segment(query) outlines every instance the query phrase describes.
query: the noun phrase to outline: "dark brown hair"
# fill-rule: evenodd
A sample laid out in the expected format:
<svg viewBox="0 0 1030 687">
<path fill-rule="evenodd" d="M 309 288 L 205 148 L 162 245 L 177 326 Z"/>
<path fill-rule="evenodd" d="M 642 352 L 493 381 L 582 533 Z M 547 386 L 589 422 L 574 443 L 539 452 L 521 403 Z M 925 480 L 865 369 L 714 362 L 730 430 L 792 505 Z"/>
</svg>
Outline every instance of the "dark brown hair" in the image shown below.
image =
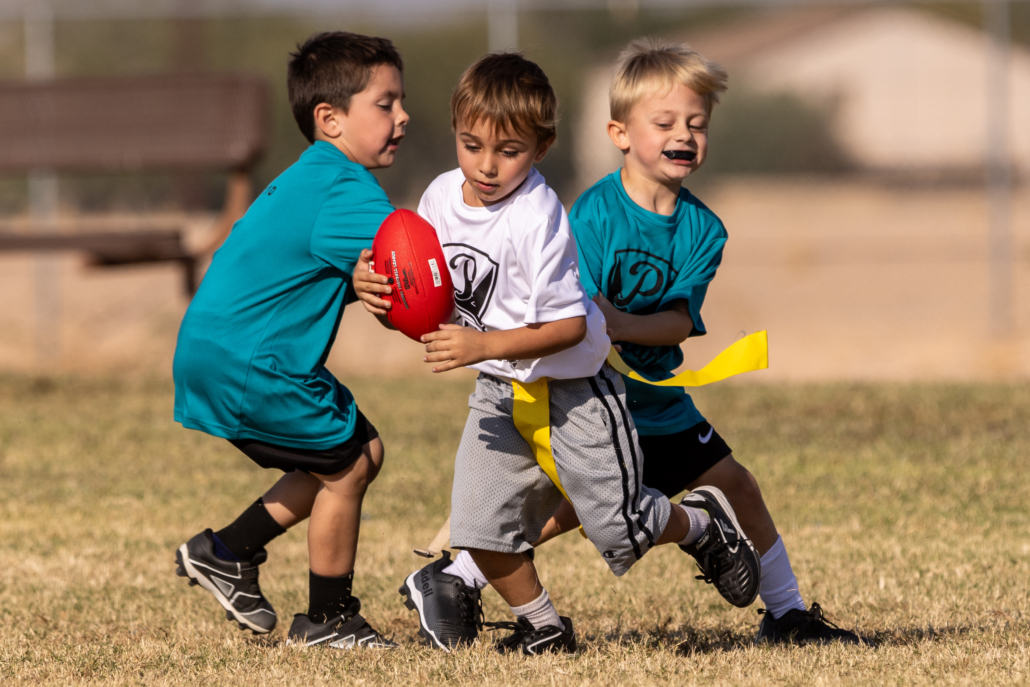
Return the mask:
<svg viewBox="0 0 1030 687">
<path fill-rule="evenodd" d="M 456 130 L 459 122 L 470 128 L 481 118 L 489 122 L 497 129 L 523 134 L 534 133 L 539 143 L 555 139 L 558 101 L 547 77 L 539 66 L 516 53 L 498 53 L 485 56 L 468 68 L 461 78 L 451 98 L 452 126 Z"/>
<path fill-rule="evenodd" d="M 403 61 L 390 40 L 345 32 L 326 32 L 311 36 L 292 53 L 288 68 L 288 96 L 294 117 L 302 133 L 309 142 L 314 142 L 314 108 L 324 102 L 348 112 L 351 97 L 367 87 L 373 68 L 379 65 L 391 65 L 403 72 Z"/>
</svg>

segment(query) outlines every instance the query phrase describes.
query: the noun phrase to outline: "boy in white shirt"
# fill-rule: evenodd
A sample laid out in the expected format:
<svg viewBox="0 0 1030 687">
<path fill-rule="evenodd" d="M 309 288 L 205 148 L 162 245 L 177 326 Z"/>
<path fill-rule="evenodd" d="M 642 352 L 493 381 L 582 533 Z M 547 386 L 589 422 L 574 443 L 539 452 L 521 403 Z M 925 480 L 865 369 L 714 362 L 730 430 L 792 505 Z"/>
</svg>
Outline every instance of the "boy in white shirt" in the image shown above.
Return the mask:
<svg viewBox="0 0 1030 687">
<path fill-rule="evenodd" d="M 514 630 L 496 649 L 533 655 L 548 651 L 575 652 L 576 641 L 571 619 L 559 616 L 536 574 L 531 547 L 565 496 L 572 503 L 588 536 L 615 575 L 622 575 L 654 545 L 673 543 L 707 550 L 711 569 L 704 571 L 731 603 L 747 606 L 758 592 L 759 559 L 719 489 L 705 487 L 692 492 L 692 507 L 671 504 L 666 496 L 641 484 L 641 455 L 621 376 L 604 362 L 610 345 L 603 316 L 580 285 L 577 254 L 563 206 L 532 165 L 542 160 L 555 139 L 557 100 L 541 68 L 516 53 L 485 56 L 465 72 L 452 97 L 452 124 L 456 134 L 459 169 L 439 176 L 424 193 L 418 212 L 436 228 L 451 272 L 460 324 L 446 325 L 422 338 L 434 373 L 469 365 L 480 372 L 455 467 L 451 516 L 451 545 L 468 550 L 484 577 L 508 603 L 518 622 L 493 624 Z M 420 617 L 420 634 L 430 645 L 443 649 L 470 643 L 479 634 L 479 585 L 467 586 L 443 558 L 410 575 L 400 590 Z M 390 304 L 377 296 L 391 292 L 387 278 L 359 268 L 354 275 L 354 289 L 369 311 L 383 316 Z"/>
</svg>

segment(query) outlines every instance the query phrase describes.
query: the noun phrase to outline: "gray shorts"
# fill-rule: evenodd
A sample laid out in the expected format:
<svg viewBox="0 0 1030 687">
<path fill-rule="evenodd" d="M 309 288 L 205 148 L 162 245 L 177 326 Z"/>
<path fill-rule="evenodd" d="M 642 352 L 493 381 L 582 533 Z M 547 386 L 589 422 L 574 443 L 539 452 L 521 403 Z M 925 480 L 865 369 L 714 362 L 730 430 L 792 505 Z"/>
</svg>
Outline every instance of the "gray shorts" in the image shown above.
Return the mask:
<svg viewBox="0 0 1030 687">
<path fill-rule="evenodd" d="M 671 504 L 661 492 L 642 485 L 642 456 L 634 425 L 626 407 L 624 383 L 620 374 L 605 364 L 595 377 L 549 381 L 550 444 L 557 475 L 587 534 L 615 575 L 621 576 L 652 547 L 667 525 Z M 538 464 L 530 445 L 519 432 L 513 419 L 514 393 L 511 381 L 481 373 L 469 401 L 470 411 L 457 455 L 452 493 L 451 536 L 452 546 L 512 553 L 528 552 L 564 497 Z"/>
</svg>

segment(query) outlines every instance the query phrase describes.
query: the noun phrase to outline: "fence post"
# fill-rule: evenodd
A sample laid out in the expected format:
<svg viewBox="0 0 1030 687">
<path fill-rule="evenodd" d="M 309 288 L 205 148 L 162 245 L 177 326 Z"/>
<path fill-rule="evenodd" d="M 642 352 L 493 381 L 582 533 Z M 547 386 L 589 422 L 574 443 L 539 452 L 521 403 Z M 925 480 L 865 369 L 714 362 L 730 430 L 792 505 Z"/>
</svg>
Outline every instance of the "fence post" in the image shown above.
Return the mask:
<svg viewBox="0 0 1030 687">
<path fill-rule="evenodd" d="M 38 253 L 34 261 L 34 293 L 37 364 L 46 365 L 59 357 L 61 349 L 60 330 L 61 297 L 60 258 L 52 254 Z M 27 80 L 52 80 L 55 75 L 55 54 L 54 15 L 46 0 L 31 4 L 24 14 L 25 75 Z M 56 233 L 59 195 L 58 176 L 51 170 L 40 169 L 31 171 L 28 181 L 30 212 L 36 231 L 43 233 Z"/>
</svg>

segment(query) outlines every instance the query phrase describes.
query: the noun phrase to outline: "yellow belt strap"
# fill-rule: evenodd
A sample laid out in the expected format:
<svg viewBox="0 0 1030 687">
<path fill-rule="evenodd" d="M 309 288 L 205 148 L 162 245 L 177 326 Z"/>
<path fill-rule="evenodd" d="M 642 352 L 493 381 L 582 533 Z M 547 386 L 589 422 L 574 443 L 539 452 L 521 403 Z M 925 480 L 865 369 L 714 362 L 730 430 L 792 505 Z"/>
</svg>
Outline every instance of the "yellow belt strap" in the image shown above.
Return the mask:
<svg viewBox="0 0 1030 687">
<path fill-rule="evenodd" d="M 708 365 L 698 371 L 686 370 L 667 380 L 657 381 L 647 380 L 627 365 L 613 346 L 607 358 L 609 364 L 619 372 L 627 377 L 650 385 L 668 387 L 694 387 L 706 385 L 743 373 L 768 368 L 768 343 L 767 332 L 763 330 L 740 339 L 717 355 Z"/>
<path fill-rule="evenodd" d="M 550 434 L 548 378 L 544 377 L 528 384 L 512 380 L 514 395 L 513 420 L 518 431 L 531 447 L 537 463 L 552 482 L 561 492 L 566 499 L 568 498 L 558 476 L 551 448 Z"/>
<path fill-rule="evenodd" d="M 647 380 L 629 367 L 614 348 L 609 349 L 608 363 L 623 375 L 650 385 L 677 387 L 696 387 L 719 381 L 735 375 L 768 367 L 768 344 L 766 331 L 760 331 L 741 339 L 723 351 L 705 367 L 698 371 L 686 370 L 670 379 L 657 382 Z M 539 466 L 567 500 L 568 498 L 557 472 L 551 447 L 550 430 L 548 377 L 527 384 L 512 379 L 513 391 L 513 421 L 520 434 L 529 444 Z M 580 534 L 586 536 L 581 527 Z"/>
</svg>

